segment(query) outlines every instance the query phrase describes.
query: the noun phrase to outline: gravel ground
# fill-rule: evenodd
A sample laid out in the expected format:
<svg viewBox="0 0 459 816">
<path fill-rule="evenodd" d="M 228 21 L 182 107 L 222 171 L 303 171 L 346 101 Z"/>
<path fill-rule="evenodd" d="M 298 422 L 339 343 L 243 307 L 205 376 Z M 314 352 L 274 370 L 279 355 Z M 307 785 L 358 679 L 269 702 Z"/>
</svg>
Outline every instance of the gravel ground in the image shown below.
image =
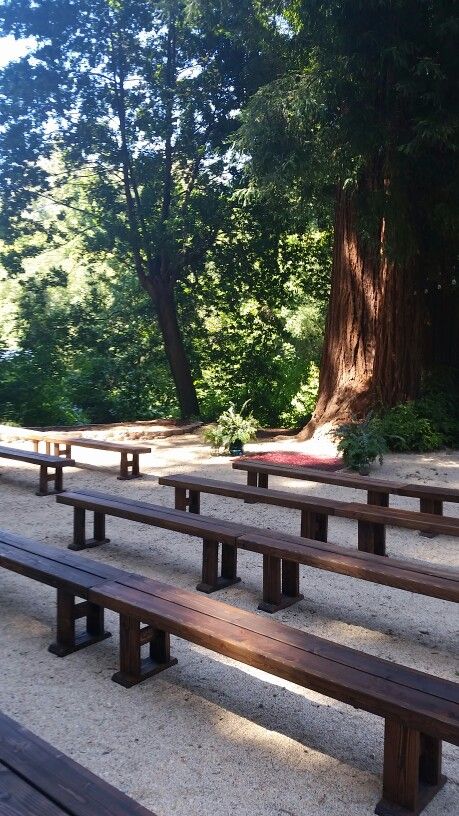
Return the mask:
<svg viewBox="0 0 459 816">
<path fill-rule="evenodd" d="M 52 589 L 3 570 L 1 599 L 0 640 L 1 669 L 0 709 L 161 816 L 363 816 L 372 813 L 381 791 L 383 720 L 173 638 L 178 665 L 128 691 L 109 681 L 117 665 L 116 616 L 106 615 L 113 638 L 61 660 L 46 652 L 53 637 L 55 595 Z M 457 681 L 458 615 L 452 604 L 321 571 L 302 568 L 303 602 L 275 616 L 292 626 L 442 677 Z M 85 487 L 171 505 L 173 492 L 157 485 L 157 476 L 181 471 L 243 482 L 245 474 L 232 471 L 229 459 L 210 457 L 197 434 L 153 441 L 153 454 L 141 458 L 145 478 L 131 482 L 117 482 L 118 457 L 101 451 L 74 450 L 80 467 L 64 472 L 68 489 Z M 109 518 L 106 527 L 112 542 L 88 553 L 90 557 L 193 590 L 199 579 L 200 543 L 194 538 Z M 71 539 L 72 509 L 56 505 L 54 498 L 36 498 L 37 469 L 30 466 L 0 462 L 0 527 L 65 548 Z M 459 486 L 459 452 L 422 455 L 390 455 L 375 476 Z M 295 533 L 299 530 L 298 513 L 274 507 L 246 504 L 214 496 L 203 496 L 201 512 Z M 447 537 L 428 539 L 408 531 L 388 530 L 389 554 L 458 566 L 458 541 Z M 244 609 L 254 610 L 260 598 L 262 573 L 260 556 L 242 552 L 239 571 L 243 582 L 218 594 L 221 599 Z M 449 782 L 424 812 L 428 816 L 459 813 L 459 751 L 446 743 L 443 764 Z M 315 495 L 356 500 L 361 494 L 334 487 L 274 479 L 271 485 Z M 351 521 L 330 519 L 330 540 L 355 548 L 357 526 Z M 289 440 L 248 445 L 249 451 L 282 449 L 326 453 L 323 443 L 299 443 Z M 414 500 L 393 498 L 393 505 L 416 508 Z M 446 512 L 457 516 L 459 506 L 447 505 Z"/>
</svg>

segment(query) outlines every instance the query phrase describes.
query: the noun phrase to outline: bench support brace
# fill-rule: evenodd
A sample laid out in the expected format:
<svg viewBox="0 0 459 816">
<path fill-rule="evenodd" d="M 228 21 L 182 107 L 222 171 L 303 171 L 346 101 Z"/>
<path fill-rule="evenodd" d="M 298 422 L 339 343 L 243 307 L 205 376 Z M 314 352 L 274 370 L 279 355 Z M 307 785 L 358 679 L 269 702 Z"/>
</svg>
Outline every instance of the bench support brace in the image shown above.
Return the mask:
<svg viewBox="0 0 459 816">
<path fill-rule="evenodd" d="M 276 556 L 268 555 L 263 555 L 263 601 L 258 605 L 258 609 L 269 613 L 273 613 L 290 606 L 303 599 L 304 596 L 299 592 L 299 564 L 286 560 L 282 560 Z"/>
<path fill-rule="evenodd" d="M 120 670 L 112 676 L 112 680 L 126 688 L 129 688 L 154 675 L 174 665 L 178 662 L 176 658 L 170 658 L 170 634 L 150 626 L 143 627 L 139 620 L 128 615 L 120 614 Z M 144 644 L 149 644 L 149 654 L 146 658 L 142 658 L 141 649 Z"/>
<path fill-rule="evenodd" d="M 219 576 L 218 572 L 219 560 L 219 543 L 213 540 L 203 539 L 202 581 L 197 585 L 196 590 L 209 594 L 237 583 L 241 580 L 237 575 L 237 547 L 226 543 L 222 543 L 221 564 L 221 572 Z"/>
<path fill-rule="evenodd" d="M 105 543 L 109 543 L 110 539 L 105 536 L 105 514 L 94 511 L 93 534 L 93 539 L 86 539 L 86 512 L 84 508 L 74 507 L 74 518 L 73 539 L 72 543 L 68 546 L 69 549 L 77 551 L 102 545 Z"/>
<path fill-rule="evenodd" d="M 62 493 L 63 491 L 63 472 L 62 468 L 58 466 L 54 468 L 54 473 L 48 474 L 48 465 L 41 464 L 39 471 L 39 488 L 36 494 L 38 496 L 44 496 Z M 48 485 L 50 481 L 54 481 L 54 488 L 50 489 Z"/>
<path fill-rule="evenodd" d="M 383 795 L 375 810 L 377 816 L 417 816 L 431 800 L 447 780 L 441 773 L 441 741 L 410 728 L 394 718 L 386 718 L 385 727 L 383 784 Z"/>
<path fill-rule="evenodd" d="M 121 452 L 120 467 L 120 474 L 117 478 L 120 480 L 127 480 L 141 478 L 142 476 L 139 469 L 139 453 L 132 452 L 131 459 L 128 459 L 128 454 L 125 450 Z"/>
<path fill-rule="evenodd" d="M 105 631 L 104 624 L 104 608 L 86 601 L 77 603 L 74 595 L 66 590 L 57 589 L 57 616 L 56 641 L 49 646 L 48 650 L 57 656 L 62 657 L 110 637 L 110 633 Z M 86 623 L 84 631 L 77 634 L 75 624 L 80 618 L 86 618 Z"/>
</svg>

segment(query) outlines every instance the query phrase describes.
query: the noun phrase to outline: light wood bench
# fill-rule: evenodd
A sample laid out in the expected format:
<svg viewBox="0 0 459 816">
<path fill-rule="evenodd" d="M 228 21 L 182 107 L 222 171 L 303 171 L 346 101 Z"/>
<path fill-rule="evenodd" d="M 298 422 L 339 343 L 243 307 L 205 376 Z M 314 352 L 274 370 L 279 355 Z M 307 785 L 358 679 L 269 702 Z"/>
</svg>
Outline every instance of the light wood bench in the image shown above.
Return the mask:
<svg viewBox="0 0 459 816">
<path fill-rule="evenodd" d="M 247 502 L 269 504 L 299 510 L 301 514 L 300 532 L 303 537 L 327 542 L 328 534 L 328 517 L 332 516 L 356 520 L 358 524 L 358 550 L 379 555 L 386 555 L 386 526 L 393 526 L 417 530 L 427 534 L 439 534 L 459 536 L 459 518 L 446 517 L 395 508 L 379 507 L 352 502 L 348 502 L 283 491 L 244 485 L 225 481 L 179 474 L 159 478 L 159 484 L 172 487 L 175 491 L 175 507 L 179 509 L 189 508 L 191 512 L 200 513 L 200 494 L 205 493 L 243 500 Z"/>
<path fill-rule="evenodd" d="M 146 578 L 133 576 L 91 590 L 92 601 L 120 614 L 120 669 L 111 679 L 128 688 L 174 664 L 170 648 L 170 635 L 175 636 L 205 648 L 381 717 L 385 719 L 383 794 L 375 812 L 381 816 L 417 815 L 446 781 L 441 772 L 441 740 L 459 744 L 459 684 L 431 676 L 297 630 L 211 599 Z M 142 661 L 141 646 L 149 642 L 150 656 Z"/>
<path fill-rule="evenodd" d="M 62 459 L 61 457 L 37 453 L 5 446 L 0 446 L 0 458 L 23 462 L 39 466 L 39 489 L 37 493 L 38 496 L 44 496 L 62 492 L 63 488 L 63 468 L 67 466 L 75 466 L 75 462 L 71 459 Z M 54 488 L 49 490 L 49 482 L 54 481 Z M 54 473 L 49 474 L 48 470 L 54 470 Z"/>
<path fill-rule="evenodd" d="M 52 653 L 62 656 L 72 653 L 109 637 L 109 633 L 104 630 L 104 610 L 88 601 L 88 589 L 104 581 L 115 579 L 123 573 L 116 568 L 87 559 L 83 559 L 65 549 L 58 549 L 7 531 L 0 530 L 0 566 L 16 573 L 53 587 L 57 589 L 56 626 L 56 638 L 49 648 Z M 76 629 L 78 620 L 84 620 L 83 627 Z"/>
<path fill-rule="evenodd" d="M 4 816 L 155 816 L 151 812 L 44 741 L 0 711 L 0 813 Z"/>
<path fill-rule="evenodd" d="M 459 602 L 459 572 L 453 569 L 443 568 L 411 560 L 383 559 L 376 555 L 352 551 L 334 544 L 312 540 L 238 523 L 92 491 L 63 492 L 57 499 L 59 503 L 74 507 L 74 535 L 70 548 L 78 550 L 102 544 L 107 540 L 105 534 L 105 516 L 109 515 L 182 533 L 202 539 L 202 578 L 196 589 L 202 592 L 211 593 L 240 582 L 237 572 L 237 550 L 243 549 L 261 554 L 263 558 L 263 599 L 258 608 L 273 613 L 302 599 L 299 583 L 299 564 L 344 574 L 369 581 L 455 602 Z M 86 511 L 94 513 L 94 537 L 86 540 Z"/>
<path fill-rule="evenodd" d="M 41 442 L 45 443 L 47 453 L 54 452 L 55 456 L 71 457 L 73 447 L 87 448 L 111 452 L 120 453 L 120 471 L 118 479 L 123 480 L 141 478 L 139 456 L 151 452 L 151 447 L 132 443 L 118 442 L 112 442 L 80 436 L 57 435 L 47 433 L 37 439 L 35 434 L 28 437 L 33 442 L 36 450 Z"/>
<path fill-rule="evenodd" d="M 85 587 L 89 604 L 100 610 L 109 609 L 120 615 L 120 668 L 112 679 L 127 689 L 177 663 L 171 653 L 169 636 L 174 635 L 205 648 L 376 715 L 385 718 L 383 793 L 375 812 L 381 816 L 417 816 L 446 781 L 441 771 L 442 740 L 459 745 L 459 684 L 428 675 L 300 631 L 199 595 L 123 571 L 116 571 L 112 578 L 102 579 Z M 41 559 L 46 558 L 61 566 L 61 550 L 37 544 L 35 574 L 30 573 L 31 565 L 15 567 L 15 559 L 23 560 L 21 552 L 33 555 L 34 542 L 19 544 L 16 535 L 1 533 L 5 550 L 9 545 L 13 551 L 6 567 L 48 583 L 47 569 L 54 581 L 58 567 L 45 566 Z M 71 569 L 83 575 L 101 567 L 78 555 L 71 553 Z M 52 766 L 46 759 L 47 786 L 53 785 Z M 111 801 L 110 816 L 129 814 L 129 810 L 118 810 Z M 67 577 L 72 587 L 82 588 L 81 578 Z M 89 807 L 77 812 L 74 816 L 92 816 Z M 147 644 L 150 656 L 142 658 L 141 649 Z M 42 752 L 37 752 L 35 762 L 39 761 Z M 105 815 L 105 810 L 99 809 L 95 813 Z M 56 651 L 60 656 L 68 652 Z"/>
<path fill-rule="evenodd" d="M 395 495 L 416 498 L 420 500 L 420 511 L 430 514 L 443 515 L 443 503 L 459 503 L 459 489 L 448 486 L 413 484 L 361 476 L 357 474 L 330 472 L 308 468 L 300 468 L 284 465 L 276 465 L 254 460 L 237 460 L 232 463 L 232 468 L 247 472 L 247 485 L 268 488 L 270 475 L 331 485 L 366 491 L 368 503 L 384 507 L 389 507 L 389 495 Z"/>
</svg>

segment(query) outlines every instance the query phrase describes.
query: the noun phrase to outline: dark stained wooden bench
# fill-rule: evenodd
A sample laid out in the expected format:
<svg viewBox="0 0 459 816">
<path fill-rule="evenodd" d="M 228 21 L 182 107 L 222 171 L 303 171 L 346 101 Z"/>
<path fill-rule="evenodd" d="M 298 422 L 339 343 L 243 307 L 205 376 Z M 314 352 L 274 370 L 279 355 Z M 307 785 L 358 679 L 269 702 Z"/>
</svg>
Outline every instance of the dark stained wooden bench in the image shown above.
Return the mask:
<svg viewBox="0 0 459 816">
<path fill-rule="evenodd" d="M 151 447 L 137 444 L 121 442 L 112 442 L 84 437 L 63 435 L 46 434 L 45 438 L 37 439 L 35 434 L 29 437 L 34 443 L 37 450 L 40 441 L 45 442 L 47 454 L 51 452 L 51 446 L 56 456 L 71 457 L 72 447 L 79 447 L 120 453 L 120 473 L 118 479 L 123 480 L 141 478 L 139 462 L 139 455 L 151 452 Z"/>
<path fill-rule="evenodd" d="M 73 553 L 43 544 L 0 529 L 0 566 L 9 570 L 53 587 L 57 588 L 57 613 L 56 640 L 48 649 L 61 657 L 110 637 L 104 626 L 104 610 L 88 601 L 88 589 L 105 581 L 116 579 L 123 572 L 111 566 L 80 557 Z M 84 618 L 84 625 L 81 631 L 77 631 L 76 622 Z M 85 599 L 78 603 L 77 598 Z"/>
<path fill-rule="evenodd" d="M 424 485 L 377 479 L 348 473 L 334 473 L 308 468 L 298 468 L 285 465 L 273 465 L 255 460 L 235 460 L 231 466 L 235 469 L 247 472 L 247 485 L 267 488 L 270 475 L 362 490 L 367 492 L 367 503 L 385 507 L 389 507 L 389 495 L 395 495 L 416 498 L 420 500 L 420 511 L 430 514 L 443 515 L 443 502 L 452 503 L 459 503 L 459 489 L 448 486 L 432 485 Z"/>
<path fill-rule="evenodd" d="M 38 497 L 62 492 L 63 488 L 63 468 L 67 466 L 74 466 L 75 462 L 69 458 L 64 459 L 57 456 L 48 455 L 5 446 L 0 446 L 0 458 L 23 462 L 39 466 L 39 489 L 37 493 Z M 54 481 L 54 488 L 49 490 L 49 482 Z M 54 470 L 54 473 L 49 474 L 48 470 Z"/>
<path fill-rule="evenodd" d="M 258 608 L 268 612 L 275 612 L 302 599 L 299 584 L 299 565 L 301 564 L 455 602 L 459 602 L 459 571 L 410 560 L 383 559 L 376 555 L 352 551 L 334 544 L 308 539 L 197 514 L 88 490 L 63 493 L 57 498 L 57 502 L 74 507 L 74 538 L 70 547 L 79 550 L 105 543 L 105 515 L 147 524 L 197 537 L 203 539 L 202 579 L 197 588 L 200 592 L 210 593 L 239 582 L 237 574 L 237 548 L 257 552 L 263 556 L 263 599 Z M 86 540 L 86 511 L 94 512 L 94 539 Z M 221 570 L 219 575 L 219 553 L 221 543 Z"/>
<path fill-rule="evenodd" d="M 244 485 L 231 482 L 178 474 L 159 478 L 159 484 L 172 487 L 175 491 L 175 507 L 180 510 L 188 507 L 191 512 L 200 513 L 200 493 L 220 495 L 225 497 L 280 506 L 285 508 L 296 509 L 301 512 L 301 536 L 327 542 L 328 534 L 328 517 L 333 516 L 350 519 L 355 519 L 358 523 L 358 550 L 379 555 L 386 555 L 386 526 L 394 526 L 417 530 L 429 534 L 439 534 L 459 536 L 459 518 L 446 517 L 395 508 L 379 507 L 352 502 L 352 503 L 277 490 Z"/>
<path fill-rule="evenodd" d="M 50 745 L 13 720 L 0 712 L 0 815 L 5 816 L 155 816 L 151 812 Z"/>
<path fill-rule="evenodd" d="M 195 644 L 376 715 L 385 718 L 383 793 L 375 812 L 381 816 L 406 816 L 418 814 L 446 781 L 441 772 L 441 740 L 459 744 L 459 684 L 431 676 L 291 628 L 279 623 L 207 598 L 139 576 L 132 576 L 91 589 L 92 601 L 120 614 L 120 670 L 111 678 L 122 686 L 130 687 L 176 663 L 170 654 L 170 634 Z M 142 661 L 141 646 L 150 643 L 150 656 Z"/>
<path fill-rule="evenodd" d="M 459 745 L 459 684 L 428 675 L 300 631 L 208 598 L 118 569 L 112 577 L 84 587 L 90 605 L 100 610 L 109 609 L 120 615 L 120 669 L 111 679 L 128 688 L 175 664 L 170 649 L 171 634 L 211 650 L 379 716 L 385 719 L 383 794 L 375 812 L 383 816 L 416 816 L 446 782 L 441 772 L 442 740 Z M 46 796 L 56 785 L 63 796 L 72 797 L 75 791 L 65 773 L 53 779 L 53 763 L 33 746 L 30 751 L 22 739 L 21 745 L 34 769 L 33 786 Z M 45 567 L 42 558 L 61 566 L 61 551 L 48 546 L 42 555 L 42 545 L 28 541 L 22 552 L 30 554 L 35 544 L 37 561 L 33 567 L 26 564 L 17 569 L 13 559 L 22 558 L 13 552 L 6 567 L 48 583 L 55 580 L 58 567 Z M 63 813 L 79 816 L 116 816 L 130 813 L 109 800 L 109 811 L 103 810 L 93 787 L 89 786 L 98 810 L 91 810 L 81 795 L 82 810 L 72 811 L 66 798 L 62 801 Z M 74 573 L 90 574 L 90 562 L 81 556 L 67 553 Z M 5 548 L 21 551 L 16 535 L 2 533 Z M 75 574 L 66 578 L 73 589 L 82 589 L 83 581 Z M 13 768 L 23 778 L 29 778 L 24 764 Z M 149 656 L 142 659 L 141 648 L 149 646 Z M 44 767 L 48 780 L 40 782 Z M 10 767 L 0 752 L 0 762 Z M 45 811 L 46 816 L 59 816 L 52 811 Z M 25 761 L 19 754 L 16 761 Z"/>
</svg>

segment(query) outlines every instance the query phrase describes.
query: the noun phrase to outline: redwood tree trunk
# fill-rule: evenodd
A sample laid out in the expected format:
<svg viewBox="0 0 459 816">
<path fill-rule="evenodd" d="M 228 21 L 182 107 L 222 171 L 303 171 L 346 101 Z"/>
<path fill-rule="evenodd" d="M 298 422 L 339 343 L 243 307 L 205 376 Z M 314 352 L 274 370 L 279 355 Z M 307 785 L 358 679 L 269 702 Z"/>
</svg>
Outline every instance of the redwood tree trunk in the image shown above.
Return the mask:
<svg viewBox="0 0 459 816">
<path fill-rule="evenodd" d="M 164 346 L 175 385 L 182 418 L 185 419 L 199 416 L 199 405 L 190 365 L 184 343 L 177 316 L 177 310 L 173 291 L 170 284 L 159 277 L 153 280 L 147 278 L 146 287 L 154 304 L 159 326 L 164 342 Z"/>
<path fill-rule="evenodd" d="M 388 260 L 385 250 L 385 223 L 382 217 L 372 241 L 361 239 L 357 225 L 354 194 L 342 189 L 338 195 L 335 220 L 332 282 L 321 367 L 318 402 L 312 418 L 299 437 L 308 439 L 321 424 L 345 421 L 353 417 L 361 418 L 375 405 L 389 406 L 417 396 L 422 370 L 424 317 L 422 304 L 423 296 L 416 282 L 416 269 L 414 264 L 400 264 Z"/>
</svg>

